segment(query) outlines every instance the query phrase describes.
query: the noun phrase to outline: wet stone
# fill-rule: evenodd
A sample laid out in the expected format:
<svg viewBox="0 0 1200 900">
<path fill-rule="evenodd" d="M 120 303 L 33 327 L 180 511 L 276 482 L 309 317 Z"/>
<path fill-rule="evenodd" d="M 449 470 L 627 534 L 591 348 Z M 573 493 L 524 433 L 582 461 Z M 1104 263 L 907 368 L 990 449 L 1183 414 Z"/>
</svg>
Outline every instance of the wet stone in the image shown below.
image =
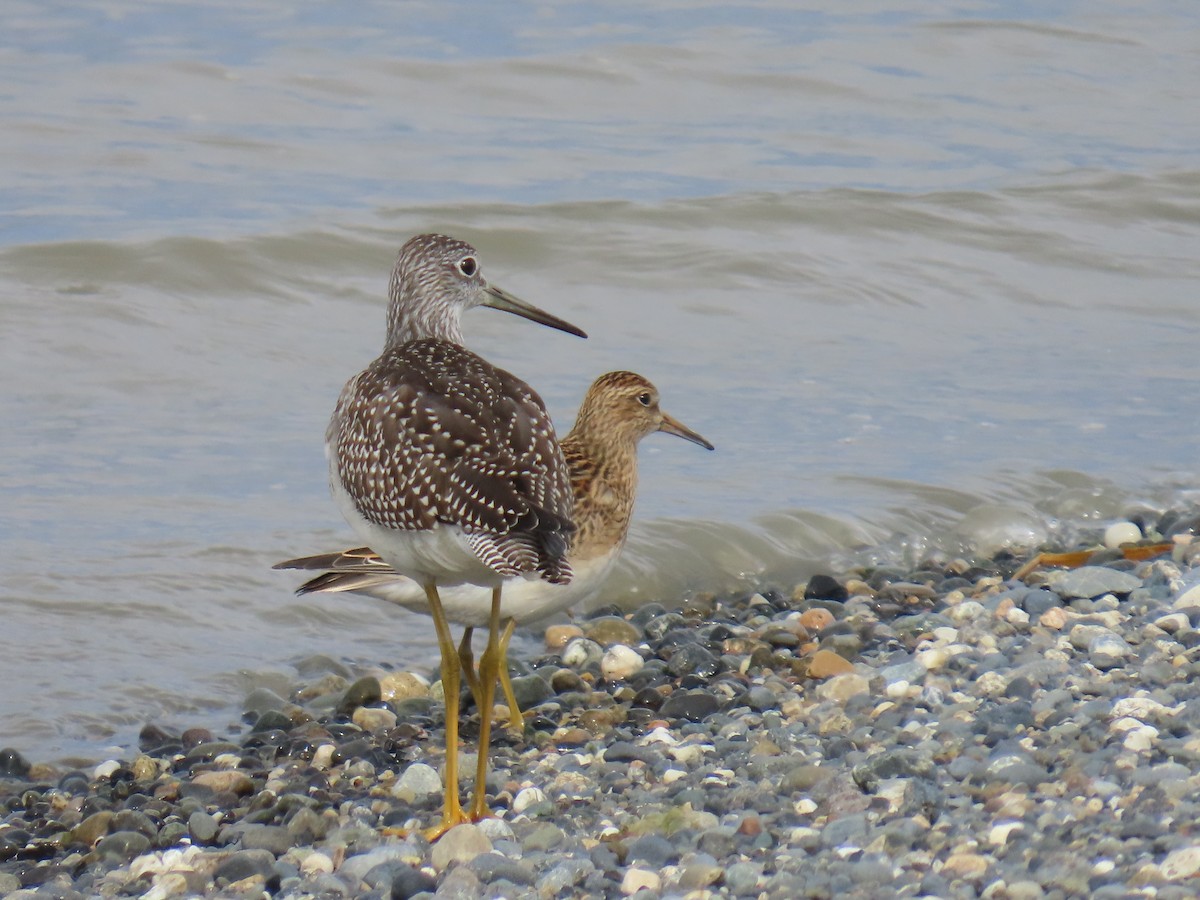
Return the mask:
<svg viewBox="0 0 1200 900">
<path fill-rule="evenodd" d="M 673 844 L 665 838 L 656 834 L 650 834 L 636 838 L 628 844 L 627 851 L 628 859 L 633 861 L 642 863 L 653 869 L 661 869 L 672 861 L 678 858 L 678 852 Z"/>
<path fill-rule="evenodd" d="M 23 778 L 29 773 L 31 765 L 20 752 L 11 748 L 5 748 L 0 751 L 0 776 Z"/>
<path fill-rule="evenodd" d="M 204 810 L 193 812 L 188 818 L 188 829 L 194 843 L 203 845 L 212 843 L 217 834 L 218 824 L 215 818 Z"/>
<path fill-rule="evenodd" d="M 348 715 L 358 708 L 379 702 L 382 697 L 382 690 L 379 680 L 371 675 L 355 680 L 345 692 L 337 706 L 338 711 L 344 715 Z"/>
<path fill-rule="evenodd" d="M 717 711 L 720 705 L 718 700 L 710 693 L 698 689 L 689 691 L 677 691 L 665 700 L 658 711 L 662 716 L 672 719 L 682 719 L 694 722 L 698 722 Z"/>
<path fill-rule="evenodd" d="M 94 853 L 97 858 L 105 860 L 127 860 L 146 852 L 152 847 L 152 842 L 147 836 L 139 832 L 126 831 L 113 833 L 101 839 L 94 849 Z"/>
<path fill-rule="evenodd" d="M 467 863 L 484 853 L 490 853 L 493 849 L 492 843 L 477 825 L 467 823 L 452 828 L 441 837 L 434 846 L 431 857 L 432 865 L 439 871 L 443 871 L 449 867 L 451 863 Z"/>
<path fill-rule="evenodd" d="M 190 763 L 201 761 L 210 761 L 220 754 L 240 754 L 242 748 L 238 745 L 227 741 L 208 740 L 204 742 L 195 744 L 185 753 L 185 759 Z M 186 742 L 187 732 L 185 732 L 185 746 Z"/>
<path fill-rule="evenodd" d="M 582 670 L 591 665 L 598 666 L 603 657 L 603 649 L 599 644 L 589 638 L 575 638 L 570 641 L 563 650 L 562 659 L 564 665 L 576 670 Z"/>
<path fill-rule="evenodd" d="M 1123 665 L 1128 657 L 1132 656 L 1133 650 L 1126 641 L 1118 635 L 1105 632 L 1094 636 L 1088 641 L 1087 650 L 1089 659 L 1098 669 L 1105 670 Z"/>
<path fill-rule="evenodd" d="M 258 717 L 252 728 L 253 732 L 264 732 L 274 730 L 287 731 L 293 724 L 290 718 L 279 710 L 267 710 Z"/>
<path fill-rule="evenodd" d="M 653 765 L 661 759 L 661 754 L 649 747 L 642 747 L 626 741 L 618 741 L 609 745 L 604 752 L 604 759 L 609 762 L 626 762 L 635 760 L 644 762 L 649 765 Z"/>
<path fill-rule="evenodd" d="M 618 616 L 605 616 L 589 620 L 584 624 L 584 635 L 604 648 L 619 644 L 636 644 L 641 638 L 641 633 L 638 627 Z"/>
<path fill-rule="evenodd" d="M 242 850 L 234 853 L 218 865 L 213 874 L 214 879 L 218 884 L 238 882 L 256 876 L 266 879 L 273 874 L 275 858 L 272 854 L 264 850 Z"/>
<path fill-rule="evenodd" d="M 680 647 L 673 653 L 668 661 L 668 671 L 674 676 L 695 675 L 705 678 L 710 677 L 721 670 L 720 660 L 712 653 L 705 648 L 697 644 L 687 644 Z"/>
<path fill-rule="evenodd" d="M 499 881 L 506 881 L 512 884 L 524 886 L 533 884 L 535 877 L 533 869 L 526 863 L 508 858 L 496 852 L 487 852 L 475 857 L 468 864 L 483 883 L 493 883 Z"/>
<path fill-rule="evenodd" d="M 676 613 L 668 613 L 650 620 L 644 627 L 646 637 L 653 641 L 661 641 L 667 634 L 676 629 L 689 628 L 687 620 L 682 616 Z"/>
<path fill-rule="evenodd" d="M 422 893 L 433 893 L 437 887 L 436 880 L 424 872 L 410 866 L 405 865 L 396 867 L 390 886 L 390 897 L 394 900 L 408 900 Z"/>
<path fill-rule="evenodd" d="M 1064 598 L 1095 598 L 1109 593 L 1121 595 L 1127 594 L 1142 585 L 1141 579 L 1128 573 L 1102 566 L 1086 566 L 1056 574 L 1047 581 L 1047 586 Z"/>
<path fill-rule="evenodd" d="M 138 746 L 142 752 L 150 752 L 157 751 L 161 748 L 168 748 L 178 745 L 182 750 L 182 742 L 179 736 L 170 734 L 155 724 L 148 724 L 139 731 Z"/>
<path fill-rule="evenodd" d="M 848 593 L 844 585 L 831 576 L 823 574 L 818 574 L 811 577 L 804 589 L 803 598 L 807 600 L 820 599 L 826 599 L 844 601 L 848 598 Z"/>
</svg>

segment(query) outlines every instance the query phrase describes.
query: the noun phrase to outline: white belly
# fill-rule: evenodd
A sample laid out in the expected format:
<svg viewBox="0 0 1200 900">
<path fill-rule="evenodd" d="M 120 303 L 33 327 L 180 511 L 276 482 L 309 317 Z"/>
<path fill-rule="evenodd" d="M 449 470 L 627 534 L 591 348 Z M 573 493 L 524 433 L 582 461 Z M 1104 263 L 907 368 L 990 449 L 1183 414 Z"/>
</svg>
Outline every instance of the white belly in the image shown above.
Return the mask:
<svg viewBox="0 0 1200 900">
<path fill-rule="evenodd" d="M 466 583 L 488 587 L 501 582 L 501 576 L 487 566 L 471 551 L 460 528 L 446 524 L 432 529 L 407 531 L 377 525 L 363 518 L 335 472 L 331 472 L 331 488 L 336 505 L 364 542 L 397 571 L 421 583 L 432 581 L 440 587 Z M 424 601 L 424 589 L 417 583 L 416 589 Z"/>
<path fill-rule="evenodd" d="M 535 578 L 510 578 L 504 580 L 501 592 L 501 619 L 513 618 L 521 624 L 541 619 L 567 609 L 589 598 L 597 592 L 619 554 L 615 551 L 606 556 L 583 562 L 571 561 L 575 576 L 569 585 L 554 585 Z M 477 584 L 460 583 L 437 587 L 447 619 L 461 625 L 475 627 L 487 627 L 490 614 L 491 589 Z M 411 578 L 398 576 L 392 581 L 354 592 L 399 605 L 412 611 L 429 614 L 423 587 Z"/>
</svg>

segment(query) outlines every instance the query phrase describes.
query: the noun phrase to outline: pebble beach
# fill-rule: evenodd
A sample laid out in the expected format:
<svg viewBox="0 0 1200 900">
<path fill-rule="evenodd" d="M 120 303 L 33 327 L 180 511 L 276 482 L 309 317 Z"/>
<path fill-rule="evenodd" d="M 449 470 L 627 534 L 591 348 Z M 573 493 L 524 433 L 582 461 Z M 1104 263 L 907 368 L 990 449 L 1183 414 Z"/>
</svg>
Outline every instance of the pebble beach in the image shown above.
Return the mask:
<svg viewBox="0 0 1200 900">
<path fill-rule="evenodd" d="M 512 661 L 519 701 L 527 711 L 524 735 L 495 734 L 488 792 L 496 818 L 454 828 L 432 846 L 418 832 L 439 815 L 443 732 L 437 673 L 356 668 L 326 656 L 305 659 L 288 689 L 256 688 L 245 700 L 242 724 L 218 735 L 199 727 L 177 733 L 147 722 L 135 753 L 70 770 L 0 752 L 0 895 L 16 898 L 144 897 L 424 898 L 534 897 L 829 898 L 835 897 L 1056 898 L 1193 897 L 1200 877 L 1200 697 L 1194 685 L 1200 654 L 1200 545 L 1189 542 L 1198 517 L 1175 511 L 1123 523 L 1114 534 L 1173 544 L 1171 551 L 1138 561 L 1104 545 L 1101 531 L 1060 550 L 1097 549 L 1078 567 L 1040 566 L 1014 579 L 1024 560 L 1005 551 L 983 560 L 930 555 L 914 566 L 865 566 L 730 596 L 701 593 L 625 613 L 609 607 L 546 630 L 543 655 Z M 479 718 L 468 700 L 463 749 L 471 752 Z"/>
</svg>

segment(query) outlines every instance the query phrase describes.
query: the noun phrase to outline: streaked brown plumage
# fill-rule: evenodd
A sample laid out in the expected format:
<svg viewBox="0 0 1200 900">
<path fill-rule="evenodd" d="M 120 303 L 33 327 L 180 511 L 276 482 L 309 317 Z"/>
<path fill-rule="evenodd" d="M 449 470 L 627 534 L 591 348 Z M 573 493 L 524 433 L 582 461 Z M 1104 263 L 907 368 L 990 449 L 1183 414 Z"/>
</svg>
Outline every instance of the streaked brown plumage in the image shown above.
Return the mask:
<svg viewBox="0 0 1200 900">
<path fill-rule="evenodd" d="M 499 602 L 505 577 L 521 575 L 567 584 L 572 576 L 565 557 L 573 509 L 567 468 L 542 400 L 527 384 L 462 347 L 461 313 L 480 304 L 502 309 L 584 337 L 583 332 L 484 281 L 475 250 L 467 243 L 441 235 L 418 235 L 402 246 L 390 282 L 387 338 L 383 353 L 344 387 L 326 432 L 332 494 L 347 521 L 396 569 L 419 583 L 437 628 L 446 698 L 446 790 L 441 822 L 428 832 L 431 839 L 467 818 L 459 804 L 457 778 L 458 660 L 438 593 L 440 586 L 470 583 L 491 589 L 489 645 L 485 655 L 492 686 L 499 643 Z M 476 783 L 485 781 L 486 753 L 481 753 Z M 473 815 L 487 814 L 482 797 L 477 794 Z"/>
</svg>

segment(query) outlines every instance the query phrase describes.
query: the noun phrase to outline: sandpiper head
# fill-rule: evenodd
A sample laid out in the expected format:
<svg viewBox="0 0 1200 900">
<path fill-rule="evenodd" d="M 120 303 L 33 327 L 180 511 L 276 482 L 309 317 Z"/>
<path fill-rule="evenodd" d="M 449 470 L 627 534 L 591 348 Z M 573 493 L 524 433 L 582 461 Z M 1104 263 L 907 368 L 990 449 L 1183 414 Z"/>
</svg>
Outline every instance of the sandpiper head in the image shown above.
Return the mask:
<svg viewBox="0 0 1200 900">
<path fill-rule="evenodd" d="M 660 409 L 658 389 L 644 376 L 629 371 L 614 371 L 601 376 L 592 383 L 580 407 L 576 426 L 600 428 L 614 436 L 629 440 L 635 443 L 651 433 L 662 432 L 678 436 L 710 450 L 715 449 L 707 440 Z"/>
<path fill-rule="evenodd" d="M 461 314 L 472 307 L 486 306 L 513 313 L 539 323 L 582 337 L 587 335 L 575 326 L 531 305 L 487 281 L 483 276 L 477 250 L 466 242 L 442 234 L 421 234 L 410 239 L 402 246 L 392 272 L 389 289 L 388 344 L 392 346 L 423 338 L 437 338 L 459 344 L 463 343 L 460 327 Z"/>
</svg>

